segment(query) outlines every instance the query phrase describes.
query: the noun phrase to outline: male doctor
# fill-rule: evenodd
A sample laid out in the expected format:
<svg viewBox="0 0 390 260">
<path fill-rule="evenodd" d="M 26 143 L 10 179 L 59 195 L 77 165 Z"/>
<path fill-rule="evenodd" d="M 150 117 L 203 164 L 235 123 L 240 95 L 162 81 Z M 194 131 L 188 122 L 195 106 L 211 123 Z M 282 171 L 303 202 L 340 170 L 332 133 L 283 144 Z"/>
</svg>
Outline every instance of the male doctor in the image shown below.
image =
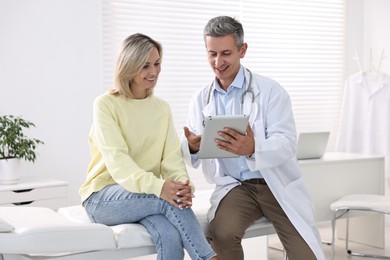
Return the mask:
<svg viewBox="0 0 390 260">
<path fill-rule="evenodd" d="M 206 180 L 217 185 L 211 197 L 211 207 L 208 213 L 210 224 L 208 238 L 219 259 L 226 260 L 237 260 L 244 259 L 241 241 L 247 228 L 262 216 L 267 217 L 273 224 L 290 260 L 298 260 L 325 259 L 314 215 L 314 208 L 304 183 L 296 158 L 296 132 L 290 99 L 286 91 L 274 80 L 252 73 L 240 64 L 240 59 L 244 58 L 248 45 L 244 41 L 243 27 L 239 21 L 230 17 L 222 16 L 211 19 L 204 28 L 204 40 L 209 63 L 215 75 L 213 82 L 196 93 L 190 104 L 188 127 L 184 127 L 183 152 L 188 163 L 197 168 L 201 162 Z M 226 128 L 219 135 L 228 141 L 215 140 L 219 148 L 240 155 L 238 158 L 210 159 L 199 159 L 197 154 L 199 150 L 204 118 L 210 115 L 233 115 L 236 114 L 250 114 L 249 124 L 245 136 Z M 253 101 L 251 92 L 241 95 L 251 88 L 254 96 Z"/>
</svg>

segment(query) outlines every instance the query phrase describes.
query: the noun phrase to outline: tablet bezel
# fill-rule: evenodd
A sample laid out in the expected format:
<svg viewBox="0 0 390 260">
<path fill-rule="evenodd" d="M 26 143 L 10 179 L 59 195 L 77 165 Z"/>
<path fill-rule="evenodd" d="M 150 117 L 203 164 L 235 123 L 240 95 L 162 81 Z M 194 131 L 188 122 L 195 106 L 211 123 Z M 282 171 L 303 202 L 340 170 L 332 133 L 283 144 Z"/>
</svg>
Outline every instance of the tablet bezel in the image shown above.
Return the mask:
<svg viewBox="0 0 390 260">
<path fill-rule="evenodd" d="M 218 132 L 223 130 L 225 127 L 230 128 L 242 134 L 245 134 L 249 119 L 249 115 L 219 115 L 215 116 L 210 116 L 206 117 L 204 123 L 205 126 L 201 140 L 200 149 L 198 154 L 200 159 L 221 158 L 230 158 L 239 157 L 239 155 L 223 150 L 217 147 L 215 140 L 216 138 L 221 139 L 222 137 L 218 135 Z"/>
</svg>

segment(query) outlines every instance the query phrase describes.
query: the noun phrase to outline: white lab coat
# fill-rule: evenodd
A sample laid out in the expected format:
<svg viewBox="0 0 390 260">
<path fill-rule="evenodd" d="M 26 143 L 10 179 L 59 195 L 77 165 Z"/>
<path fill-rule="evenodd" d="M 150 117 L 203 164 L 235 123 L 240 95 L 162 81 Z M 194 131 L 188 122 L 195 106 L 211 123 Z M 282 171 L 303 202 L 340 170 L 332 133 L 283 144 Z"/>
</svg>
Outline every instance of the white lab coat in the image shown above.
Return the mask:
<svg viewBox="0 0 390 260">
<path fill-rule="evenodd" d="M 366 72 L 359 72 L 349 77 L 345 83 L 341 113 L 340 127 L 336 145 L 336 150 L 342 152 L 359 153 L 379 155 L 385 156 L 385 166 L 386 178 L 390 179 L 390 102 L 390 75 L 382 73 L 375 75 L 371 75 Z"/>
<path fill-rule="evenodd" d="M 307 191 L 296 157 L 296 132 L 290 99 L 286 91 L 276 81 L 257 75 L 253 73 L 252 86 L 256 101 L 252 104 L 250 100 L 244 100 L 244 113 L 252 106 L 249 122 L 255 134 L 255 159 L 247 159 L 247 165 L 251 171 L 259 170 L 276 198 L 296 228 L 311 248 L 318 259 L 325 259 L 314 214 L 314 206 Z M 219 172 L 217 159 L 199 159 L 192 163 L 186 138 L 182 138 L 182 147 L 186 162 L 196 168 L 201 164 L 204 175 L 209 183 L 215 183 L 216 187 L 210 199 L 211 205 L 208 214 L 209 222 L 213 219 L 217 208 L 220 201 L 231 189 L 240 184 L 236 179 Z M 212 97 L 207 105 L 210 88 L 206 86 L 195 95 L 190 104 L 189 114 L 187 127 L 196 134 L 202 134 L 203 128 L 202 122 L 205 116 L 216 114 L 216 106 Z M 249 72 L 245 70 L 246 83 L 249 78 Z"/>
</svg>

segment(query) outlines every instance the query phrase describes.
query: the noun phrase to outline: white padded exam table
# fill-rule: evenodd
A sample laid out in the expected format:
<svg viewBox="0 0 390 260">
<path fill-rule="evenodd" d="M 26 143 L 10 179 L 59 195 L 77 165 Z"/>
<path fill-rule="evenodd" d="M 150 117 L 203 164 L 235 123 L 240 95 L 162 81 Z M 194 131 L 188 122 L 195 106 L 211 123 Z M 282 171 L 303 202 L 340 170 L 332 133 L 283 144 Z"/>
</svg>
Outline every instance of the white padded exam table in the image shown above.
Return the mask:
<svg viewBox="0 0 390 260">
<path fill-rule="evenodd" d="M 5 260 L 34 259 L 93 260 L 107 260 L 124 259 L 156 253 L 154 244 L 148 232 L 142 225 L 133 223 L 113 226 L 108 226 L 101 224 L 91 223 L 81 205 L 60 208 L 57 212 L 49 208 L 35 207 L 0 207 L 0 254 Z M 208 199 L 211 191 L 199 191 L 193 209 L 204 231 L 207 232 L 208 224 L 206 213 L 209 206 Z M 269 235 L 275 233 L 273 226 L 267 219 L 262 218 L 246 230 L 245 238 Z M 200 199 L 203 204 L 199 203 Z"/>
</svg>

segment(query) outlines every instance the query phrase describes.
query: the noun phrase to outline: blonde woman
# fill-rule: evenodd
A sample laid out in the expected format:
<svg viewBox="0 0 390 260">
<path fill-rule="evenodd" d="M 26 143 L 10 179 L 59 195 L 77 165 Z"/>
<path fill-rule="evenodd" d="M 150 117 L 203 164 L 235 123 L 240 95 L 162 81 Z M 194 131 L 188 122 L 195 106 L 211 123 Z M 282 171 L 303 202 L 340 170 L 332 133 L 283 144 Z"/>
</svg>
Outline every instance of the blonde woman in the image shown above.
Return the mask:
<svg viewBox="0 0 390 260">
<path fill-rule="evenodd" d="M 124 40 L 118 59 L 115 75 L 114 87 L 108 92 L 96 98 L 93 109 L 93 122 L 89 137 L 90 152 L 92 157 L 85 182 L 80 189 L 81 198 L 89 218 L 94 222 L 110 225 L 129 223 L 140 223 L 147 229 L 155 243 L 158 259 L 176 260 L 184 258 L 184 247 L 192 259 L 216 259 L 215 254 L 208 243 L 200 226 L 191 208 L 193 192 L 182 156 L 179 139 L 175 130 L 169 104 L 152 94 L 161 69 L 162 47 L 158 42 L 143 34 L 134 34 Z"/>
</svg>

